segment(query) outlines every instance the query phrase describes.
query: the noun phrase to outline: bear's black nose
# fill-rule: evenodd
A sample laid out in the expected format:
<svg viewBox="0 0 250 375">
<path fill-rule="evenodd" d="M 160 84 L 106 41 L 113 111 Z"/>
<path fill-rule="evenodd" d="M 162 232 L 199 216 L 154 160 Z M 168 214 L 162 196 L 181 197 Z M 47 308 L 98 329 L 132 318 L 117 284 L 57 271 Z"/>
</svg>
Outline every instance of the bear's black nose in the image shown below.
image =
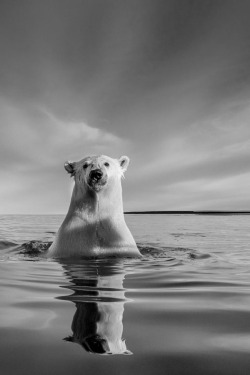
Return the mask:
<svg viewBox="0 0 250 375">
<path fill-rule="evenodd" d="M 96 170 L 92 170 L 90 173 L 90 178 L 93 179 L 100 180 L 102 178 L 103 174 L 102 170 L 100 169 L 94 169 Z"/>
</svg>

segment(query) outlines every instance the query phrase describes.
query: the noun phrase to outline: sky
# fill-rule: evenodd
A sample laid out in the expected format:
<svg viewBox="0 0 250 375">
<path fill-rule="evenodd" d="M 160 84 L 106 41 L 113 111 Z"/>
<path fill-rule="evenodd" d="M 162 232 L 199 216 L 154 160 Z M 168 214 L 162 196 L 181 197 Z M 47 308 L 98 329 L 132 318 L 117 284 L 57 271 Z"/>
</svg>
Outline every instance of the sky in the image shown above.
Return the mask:
<svg viewBox="0 0 250 375">
<path fill-rule="evenodd" d="M 23 0 L 0 0 L 0 214 L 36 214 L 67 213 L 73 183 L 63 168 L 64 162 L 79 160 L 88 155 L 103 154 L 116 158 L 125 155 L 130 156 L 130 164 L 123 182 L 124 211 L 149 210 L 250 210 L 250 2 L 245 0 Z"/>
</svg>

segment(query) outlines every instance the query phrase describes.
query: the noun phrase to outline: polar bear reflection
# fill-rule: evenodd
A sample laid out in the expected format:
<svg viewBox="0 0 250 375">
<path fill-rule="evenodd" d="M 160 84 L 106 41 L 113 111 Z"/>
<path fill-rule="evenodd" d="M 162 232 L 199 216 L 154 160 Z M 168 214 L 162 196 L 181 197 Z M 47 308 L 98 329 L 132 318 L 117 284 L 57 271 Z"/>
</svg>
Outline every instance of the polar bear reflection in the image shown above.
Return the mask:
<svg viewBox="0 0 250 375">
<path fill-rule="evenodd" d="M 114 268 L 115 264 L 104 262 L 102 264 L 93 261 L 78 265 L 63 264 L 64 270 L 73 283 L 68 288 L 74 291 L 72 295 L 63 297 L 59 297 L 60 299 L 69 300 L 75 303 L 76 308 L 71 327 L 73 334 L 63 340 L 80 344 L 85 350 L 91 353 L 102 354 L 132 354 L 126 347 L 125 341 L 122 337 L 123 329 L 123 320 L 124 304 L 126 300 L 123 287 L 123 282 L 125 275 L 124 270 Z"/>
</svg>

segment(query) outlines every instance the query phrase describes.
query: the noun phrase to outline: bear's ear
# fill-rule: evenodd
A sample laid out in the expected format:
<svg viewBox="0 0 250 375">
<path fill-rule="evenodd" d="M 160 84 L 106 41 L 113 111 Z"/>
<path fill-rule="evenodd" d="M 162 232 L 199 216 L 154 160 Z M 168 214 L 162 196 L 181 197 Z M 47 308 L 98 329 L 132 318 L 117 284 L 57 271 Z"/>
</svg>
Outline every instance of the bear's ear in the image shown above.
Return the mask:
<svg viewBox="0 0 250 375">
<path fill-rule="evenodd" d="M 122 170 L 124 173 L 127 169 L 129 164 L 129 158 L 126 156 L 121 156 L 119 160 L 119 163 Z"/>
<path fill-rule="evenodd" d="M 75 163 L 73 162 L 67 161 L 66 163 L 65 161 L 64 167 L 67 172 L 73 176 L 75 175 Z"/>
</svg>

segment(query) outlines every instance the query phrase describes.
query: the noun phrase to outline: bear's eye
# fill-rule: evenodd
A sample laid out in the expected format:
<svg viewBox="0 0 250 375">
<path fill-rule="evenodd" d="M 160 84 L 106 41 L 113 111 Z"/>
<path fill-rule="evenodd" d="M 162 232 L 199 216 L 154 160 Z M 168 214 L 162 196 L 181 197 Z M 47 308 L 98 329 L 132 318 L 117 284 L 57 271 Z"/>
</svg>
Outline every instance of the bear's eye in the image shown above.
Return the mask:
<svg viewBox="0 0 250 375">
<path fill-rule="evenodd" d="M 83 166 L 83 169 L 85 169 L 89 166 L 88 165 L 86 162 Z"/>
<path fill-rule="evenodd" d="M 110 163 L 106 162 L 103 164 L 107 167 L 109 167 L 109 164 Z"/>
</svg>

